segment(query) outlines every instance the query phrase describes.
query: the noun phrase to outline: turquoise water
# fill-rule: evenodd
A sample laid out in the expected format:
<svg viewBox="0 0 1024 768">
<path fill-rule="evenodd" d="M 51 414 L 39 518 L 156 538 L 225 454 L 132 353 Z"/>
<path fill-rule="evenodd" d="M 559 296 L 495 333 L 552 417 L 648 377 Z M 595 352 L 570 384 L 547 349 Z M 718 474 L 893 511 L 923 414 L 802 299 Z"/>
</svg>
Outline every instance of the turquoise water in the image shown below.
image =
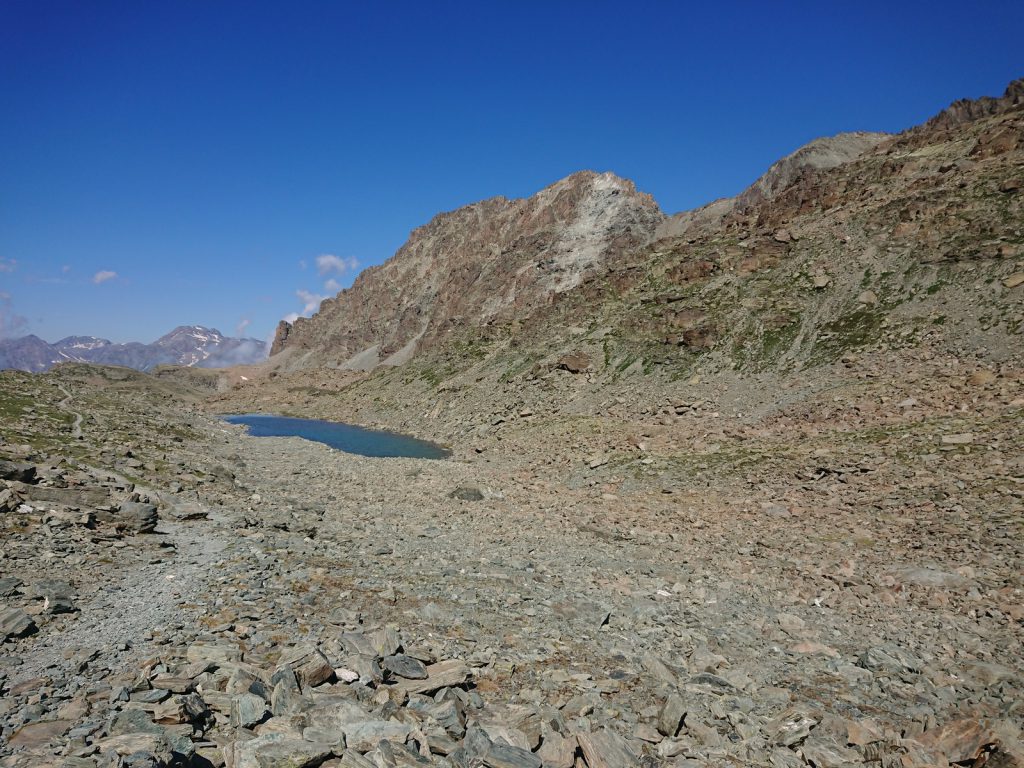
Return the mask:
<svg viewBox="0 0 1024 768">
<path fill-rule="evenodd" d="M 437 444 L 397 433 L 363 428 L 338 422 L 259 414 L 223 416 L 229 423 L 245 425 L 252 436 L 269 437 L 295 436 L 322 443 L 336 449 L 355 454 L 372 457 L 400 457 L 434 459 L 448 458 L 451 453 Z"/>
</svg>

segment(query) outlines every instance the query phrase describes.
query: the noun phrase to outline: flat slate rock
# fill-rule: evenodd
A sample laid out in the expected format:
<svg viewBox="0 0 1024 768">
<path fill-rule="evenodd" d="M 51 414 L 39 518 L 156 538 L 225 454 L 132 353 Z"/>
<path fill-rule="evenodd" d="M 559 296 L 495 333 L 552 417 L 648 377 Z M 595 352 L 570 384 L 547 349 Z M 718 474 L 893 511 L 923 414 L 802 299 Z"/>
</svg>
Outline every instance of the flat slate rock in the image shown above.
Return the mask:
<svg viewBox="0 0 1024 768">
<path fill-rule="evenodd" d="M 483 757 L 483 763 L 491 768 L 541 768 L 542 763 L 541 758 L 528 750 L 520 747 L 497 743 L 492 743 Z"/>
<path fill-rule="evenodd" d="M 461 685 L 469 679 L 469 668 L 465 663 L 457 660 L 448 660 L 427 667 L 427 678 L 419 680 L 403 680 L 398 686 L 407 693 L 430 693 L 443 688 Z"/>
<path fill-rule="evenodd" d="M 381 666 L 396 676 L 413 680 L 420 680 L 429 678 L 426 666 L 418 660 L 403 654 L 396 654 L 398 655 L 386 656 L 382 659 Z"/>
<path fill-rule="evenodd" d="M 30 723 L 19 728 L 11 737 L 8 742 L 8 746 L 17 749 L 26 749 L 44 746 L 62 738 L 74 724 L 66 720 L 51 720 L 39 722 Z"/>
<path fill-rule="evenodd" d="M 108 491 L 104 488 L 62 488 L 14 483 L 12 487 L 19 496 L 30 501 L 54 503 L 76 508 L 96 508 L 109 503 L 110 499 Z"/>
<path fill-rule="evenodd" d="M 35 627 L 35 622 L 25 611 L 20 608 L 4 608 L 0 607 L 0 634 L 4 637 L 19 637 L 32 631 Z"/>
<path fill-rule="evenodd" d="M 603 730 L 585 734 L 578 734 L 577 739 L 586 760 L 589 768 L 632 768 L 641 764 L 639 760 L 623 737 L 609 730 Z"/>
</svg>

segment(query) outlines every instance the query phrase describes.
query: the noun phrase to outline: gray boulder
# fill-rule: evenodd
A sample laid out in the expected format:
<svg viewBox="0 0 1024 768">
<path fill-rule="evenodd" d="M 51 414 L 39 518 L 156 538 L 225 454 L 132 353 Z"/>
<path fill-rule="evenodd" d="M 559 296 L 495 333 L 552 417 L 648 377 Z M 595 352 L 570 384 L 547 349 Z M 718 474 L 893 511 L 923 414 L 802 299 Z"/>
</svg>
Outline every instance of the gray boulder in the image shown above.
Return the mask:
<svg viewBox="0 0 1024 768">
<path fill-rule="evenodd" d="M 154 504 L 130 501 L 121 503 L 118 510 L 117 525 L 129 531 L 137 533 L 150 533 L 155 530 L 159 519 L 157 508 Z"/>
</svg>

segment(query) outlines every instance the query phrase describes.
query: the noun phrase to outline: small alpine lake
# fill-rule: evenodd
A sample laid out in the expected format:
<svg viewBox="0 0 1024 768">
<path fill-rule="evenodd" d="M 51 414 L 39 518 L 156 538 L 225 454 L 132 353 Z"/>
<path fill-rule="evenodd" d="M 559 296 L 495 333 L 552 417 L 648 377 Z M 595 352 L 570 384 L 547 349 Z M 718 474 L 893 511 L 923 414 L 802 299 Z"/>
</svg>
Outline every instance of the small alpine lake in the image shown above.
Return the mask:
<svg viewBox="0 0 1024 768">
<path fill-rule="evenodd" d="M 438 444 L 398 433 L 364 428 L 339 422 L 262 414 L 222 415 L 225 421 L 246 426 L 249 434 L 258 437 L 297 437 L 322 443 L 345 452 L 371 457 L 396 457 L 434 459 L 448 458 L 452 453 Z"/>
</svg>

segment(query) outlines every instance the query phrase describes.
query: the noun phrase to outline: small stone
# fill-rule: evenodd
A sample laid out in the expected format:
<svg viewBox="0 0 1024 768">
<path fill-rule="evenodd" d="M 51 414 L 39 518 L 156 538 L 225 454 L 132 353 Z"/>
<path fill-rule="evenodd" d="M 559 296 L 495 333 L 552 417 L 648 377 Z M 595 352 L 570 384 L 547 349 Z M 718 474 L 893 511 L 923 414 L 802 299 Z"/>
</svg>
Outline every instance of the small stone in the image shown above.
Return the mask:
<svg viewBox="0 0 1024 768">
<path fill-rule="evenodd" d="M 915 656 L 894 644 L 888 644 L 883 646 L 872 648 L 864 652 L 858 660 L 857 665 L 872 672 L 887 672 L 892 673 L 919 672 L 923 666 L 923 662 Z"/>
<path fill-rule="evenodd" d="M 266 700 L 254 694 L 246 693 L 233 698 L 231 706 L 231 724 L 237 727 L 249 728 L 262 722 L 270 713 Z"/>
<path fill-rule="evenodd" d="M 356 672 L 347 668 L 339 667 L 334 670 L 336 678 L 346 683 L 353 683 L 359 680 L 360 675 Z"/>
<path fill-rule="evenodd" d="M 669 737 L 675 737 L 679 731 L 683 720 L 686 714 L 686 705 L 678 694 L 672 693 L 666 699 L 658 716 L 657 729 L 662 735 Z"/>
<path fill-rule="evenodd" d="M 427 666 L 427 678 L 420 680 L 404 680 L 398 686 L 407 693 L 429 693 L 444 688 L 462 685 L 469 679 L 469 667 L 464 663 L 457 660 L 450 660 Z"/>
<path fill-rule="evenodd" d="M 556 369 L 565 370 L 573 374 L 579 374 L 588 370 L 591 364 L 591 359 L 585 352 L 575 352 L 561 356 L 555 366 Z"/>
<path fill-rule="evenodd" d="M 492 742 L 483 758 L 483 763 L 490 768 L 541 768 L 542 762 L 538 756 L 528 750 L 521 747 Z"/>
<path fill-rule="evenodd" d="M 578 744 L 575 736 L 564 737 L 558 733 L 550 732 L 543 737 L 543 742 L 537 754 L 545 768 L 573 768 L 575 761 L 575 754 Z"/>
<path fill-rule="evenodd" d="M 775 735 L 775 742 L 778 746 L 789 747 L 799 743 L 808 737 L 812 728 L 817 725 L 817 720 L 798 714 L 783 721 L 778 728 Z"/>
<path fill-rule="evenodd" d="M 156 530 L 159 518 L 157 508 L 154 504 L 138 502 L 122 502 L 118 509 L 118 524 L 133 532 L 140 533 L 150 533 Z"/>
<path fill-rule="evenodd" d="M 660 743 L 665 737 L 655 727 L 641 722 L 634 730 L 632 738 L 654 744 Z"/>
<path fill-rule="evenodd" d="M 398 677 L 414 680 L 426 679 L 428 675 L 426 666 L 416 659 L 402 654 L 390 656 L 385 656 L 380 663 L 382 667 Z"/>
<path fill-rule="evenodd" d="M 142 703 L 151 704 L 159 703 L 167 699 L 171 694 L 170 690 L 157 688 L 136 693 L 131 695 L 131 700 Z"/>
<path fill-rule="evenodd" d="M 0 577 L 0 596 L 5 597 L 13 597 L 24 582 L 19 578 L 15 577 Z"/>
<path fill-rule="evenodd" d="M 153 722 L 144 710 L 135 708 L 128 708 L 118 713 L 112 718 L 108 730 L 111 735 L 133 734 L 140 733 L 160 734 L 164 732 L 163 728 Z"/>
<path fill-rule="evenodd" d="M 334 671 L 328 660 L 317 648 L 310 646 L 299 646 L 283 654 L 279 662 L 279 666 L 287 666 L 293 670 L 303 686 L 316 687 L 328 681 L 333 677 Z"/>
<path fill-rule="evenodd" d="M 472 487 L 460 486 L 455 489 L 449 494 L 451 498 L 466 501 L 481 501 L 485 498 L 483 494 L 478 488 Z"/>
</svg>

